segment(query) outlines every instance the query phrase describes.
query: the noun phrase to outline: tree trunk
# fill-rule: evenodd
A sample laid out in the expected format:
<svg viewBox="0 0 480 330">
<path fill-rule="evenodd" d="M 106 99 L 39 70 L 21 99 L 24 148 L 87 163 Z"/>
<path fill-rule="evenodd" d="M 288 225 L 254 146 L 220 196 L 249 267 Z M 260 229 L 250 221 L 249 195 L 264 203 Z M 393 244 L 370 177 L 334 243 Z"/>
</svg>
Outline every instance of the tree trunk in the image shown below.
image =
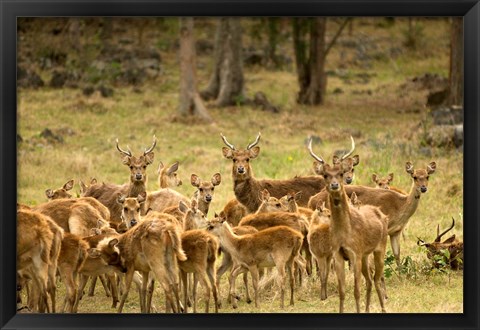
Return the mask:
<svg viewBox="0 0 480 330">
<path fill-rule="evenodd" d="M 196 116 L 205 121 L 209 122 L 213 121 L 199 97 L 197 92 L 196 71 L 196 61 L 195 44 L 193 34 L 193 29 L 194 23 L 193 18 L 188 17 L 186 18 L 180 18 L 180 48 L 179 52 L 180 62 L 180 83 L 179 104 L 178 113 L 180 117 Z"/>
<path fill-rule="evenodd" d="M 318 105 L 324 102 L 326 90 L 326 82 L 325 66 L 326 48 L 325 40 L 326 32 L 326 17 L 319 17 L 310 19 L 306 22 L 301 22 L 306 19 L 294 19 L 294 24 L 293 28 L 295 53 L 296 57 L 297 72 L 300 89 L 297 99 L 298 104 Z M 310 33 L 309 52 L 308 59 L 306 55 L 305 31 L 309 28 Z"/>
<path fill-rule="evenodd" d="M 463 33 L 463 17 L 453 17 L 451 27 L 450 63 L 449 82 L 449 94 L 448 105 L 463 105 L 464 76 L 464 56 Z"/>
<path fill-rule="evenodd" d="M 215 40 L 215 47 L 213 72 L 208 85 L 206 89 L 201 92 L 202 98 L 206 100 L 215 99 L 215 104 L 221 107 L 235 104 L 242 101 L 243 97 L 244 79 L 243 74 L 241 26 L 239 18 L 220 18 L 218 25 Z"/>
<path fill-rule="evenodd" d="M 276 51 L 279 40 L 279 18 L 272 17 L 267 18 L 268 44 L 266 54 L 266 67 L 271 68 L 278 68 L 279 66 L 278 59 L 277 61 Z"/>
</svg>

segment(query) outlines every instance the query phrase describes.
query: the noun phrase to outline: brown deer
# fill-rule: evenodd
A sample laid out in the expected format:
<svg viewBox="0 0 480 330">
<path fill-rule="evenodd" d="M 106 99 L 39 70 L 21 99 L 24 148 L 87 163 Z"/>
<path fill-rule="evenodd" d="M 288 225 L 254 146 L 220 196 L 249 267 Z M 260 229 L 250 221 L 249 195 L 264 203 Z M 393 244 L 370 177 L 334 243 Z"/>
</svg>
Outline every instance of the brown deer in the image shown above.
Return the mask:
<svg viewBox="0 0 480 330">
<path fill-rule="evenodd" d="M 246 269 L 251 273 L 254 290 L 255 303 L 255 307 L 259 308 L 258 297 L 259 267 L 276 267 L 279 273 L 279 277 L 281 308 L 284 308 L 284 297 L 285 289 L 286 271 L 288 272 L 290 280 L 290 305 L 294 305 L 294 282 L 293 269 L 294 261 L 299 255 L 303 239 L 302 234 L 286 226 L 280 226 L 263 230 L 256 233 L 239 236 L 234 233 L 227 221 L 217 221 L 210 223 L 207 229 L 218 237 L 223 248 L 231 254 L 234 260 L 238 262 L 240 266 L 235 268 L 230 275 L 230 280 L 231 290 L 234 290 L 234 282 L 237 276 Z M 233 296 L 234 292 L 231 291 L 232 300 L 235 301 Z"/>
<path fill-rule="evenodd" d="M 68 181 L 62 186 L 63 187 L 54 190 L 52 189 L 46 189 L 45 193 L 49 201 L 50 200 L 64 198 L 72 198 L 72 195 L 67 191 L 69 191 L 73 188 L 74 184 L 74 180 L 72 179 Z"/>
<path fill-rule="evenodd" d="M 134 197 L 118 196 L 117 202 L 122 206 L 121 215 L 122 222 L 126 223 L 127 230 L 134 226 L 141 221 L 140 214 L 142 206 L 145 202 L 146 198 L 146 192 L 141 192 L 138 196 Z"/>
<path fill-rule="evenodd" d="M 225 136 L 221 134 L 223 141 L 227 146 L 222 148 L 223 156 L 228 159 L 232 159 L 232 174 L 234 185 L 234 192 L 238 201 L 244 205 L 249 213 L 253 213 L 258 209 L 260 202 L 257 197 L 263 189 L 267 189 L 273 197 L 280 198 L 285 195 L 290 191 L 303 191 L 302 198 L 297 202 L 302 206 L 306 206 L 308 202 L 308 198 L 321 190 L 325 185 L 322 177 L 315 176 L 297 177 L 287 180 L 257 180 L 254 176 L 250 161 L 258 156 L 261 148 L 257 146 L 261 136 L 259 133 L 255 141 L 247 146 L 246 149 L 237 149 L 231 144 L 227 140 Z"/>
<path fill-rule="evenodd" d="M 354 295 L 356 303 L 356 312 L 360 313 L 360 294 L 361 274 L 363 274 L 367 286 L 365 311 L 369 313 L 372 282 L 368 262 L 369 255 L 373 253 L 375 266 L 374 281 L 382 312 L 385 312 L 384 299 L 385 294 L 383 288 L 381 279 L 383 275 L 385 253 L 387 241 L 387 218 L 378 207 L 367 205 L 359 207 L 351 207 L 345 188 L 343 177 L 345 169 L 342 164 L 331 166 L 325 163 L 322 158 L 314 154 L 311 148 L 312 139 L 308 145 L 312 156 L 323 165 L 318 174 L 323 176 L 326 182 L 327 206 L 331 213 L 330 229 L 332 249 L 335 260 L 335 266 L 337 275 L 340 300 L 339 312 L 344 313 L 345 285 L 345 272 L 344 259 L 348 260 L 353 268 L 354 278 Z"/>
<path fill-rule="evenodd" d="M 327 297 L 327 284 L 331 261 L 333 255 L 330 231 L 331 215 L 330 211 L 325 206 L 325 202 L 319 205 L 312 215 L 307 238 L 309 245 L 310 251 L 317 263 L 318 274 L 320 279 L 321 285 L 320 296 L 321 300 L 325 300 Z"/>
<path fill-rule="evenodd" d="M 178 192 L 172 189 L 168 188 L 164 188 L 157 191 L 149 192 L 147 195 L 147 199 L 145 203 L 145 214 L 151 211 L 163 212 L 165 210 L 173 206 L 178 207 L 180 201 L 183 201 L 186 205 L 190 205 L 190 199 Z"/>
<path fill-rule="evenodd" d="M 122 296 L 117 311 L 121 313 L 130 288 L 133 277 L 135 271 L 139 271 L 142 275 L 143 279 L 140 297 L 141 312 L 148 312 L 146 301 L 146 296 L 149 272 L 151 272 L 157 281 L 161 283 L 166 294 L 167 301 L 174 312 L 179 312 L 178 277 L 178 266 L 177 261 L 185 261 L 187 258 L 181 246 L 181 240 L 179 230 L 173 223 L 175 220 L 172 216 L 159 213 L 156 217 L 148 219 L 144 219 L 125 233 L 118 236 L 118 238 L 113 238 L 99 250 L 110 255 L 119 254 L 120 264 L 126 270 L 125 285 L 125 291 Z"/>
<path fill-rule="evenodd" d="M 17 210 L 17 253 L 16 258 L 17 272 L 17 276 L 22 279 L 30 279 L 32 283 L 31 291 L 29 289 L 29 308 L 35 312 L 50 312 L 52 311 L 48 302 L 49 295 L 48 288 L 49 273 L 50 257 L 54 235 L 50 229 L 45 216 L 39 213 L 26 210 Z"/>
<path fill-rule="evenodd" d="M 438 224 L 437 229 L 437 236 L 432 243 L 428 243 L 418 238 L 417 244 L 420 246 L 425 246 L 427 250 L 427 257 L 432 261 L 433 267 L 440 268 L 441 264 L 434 258 L 437 256 L 446 255 L 441 251 L 448 251 L 448 258 L 447 262 L 450 267 L 455 270 L 463 269 L 463 264 L 464 256 L 463 258 L 464 243 L 460 241 L 456 238 L 455 234 L 446 239 L 442 242 L 441 240 L 444 235 L 454 228 L 455 222 L 454 218 L 452 216 L 452 225 L 440 234 L 440 229 Z"/>
<path fill-rule="evenodd" d="M 158 184 L 160 189 L 164 188 L 175 187 L 182 185 L 182 180 L 178 178 L 177 173 L 176 173 L 178 169 L 179 164 L 180 163 L 176 162 L 169 167 L 166 167 L 161 161 L 157 169 L 158 179 Z"/>
<path fill-rule="evenodd" d="M 156 137 L 154 135 L 154 141 L 151 147 L 145 150 L 141 156 L 137 157 L 133 156 L 129 148 L 126 150 L 120 149 L 117 138 L 116 143 L 116 147 L 123 157 L 123 164 L 129 167 L 130 171 L 130 178 L 128 183 L 121 185 L 107 183 L 97 184 L 93 184 L 84 190 L 83 197 L 94 197 L 110 210 L 110 221 L 119 223 L 121 220 L 121 205 L 117 203 L 117 198 L 122 195 L 129 197 L 136 197 L 141 193 L 146 192 L 147 178 L 147 166 L 153 163 L 154 157 L 153 149 L 155 148 L 157 141 Z"/>
<path fill-rule="evenodd" d="M 374 188 L 370 187 L 357 185 L 345 186 L 344 188 L 348 196 L 351 196 L 352 192 L 356 193 L 358 199 L 362 204 L 376 206 L 388 217 L 388 232 L 393 253 L 395 257 L 398 267 L 401 267 L 400 252 L 400 237 L 411 216 L 413 215 L 417 208 L 422 194 L 427 192 L 429 176 L 435 172 L 436 168 L 436 162 L 429 163 L 425 169 L 414 169 L 412 162 L 406 162 L 406 172 L 412 177 L 412 185 L 409 193 L 405 195 L 392 190 Z M 323 191 L 310 198 L 308 207 L 314 209 L 317 204 L 327 200 L 328 192 Z M 311 152 L 313 158 L 318 157 Z"/>
<path fill-rule="evenodd" d="M 395 187 L 390 186 L 390 184 L 393 180 L 394 178 L 394 174 L 390 172 L 387 176 L 382 178 L 378 177 L 376 173 L 375 173 L 373 174 L 372 175 L 372 181 L 376 184 L 376 188 L 393 190 L 405 195 L 407 193 L 402 190 Z"/>
<path fill-rule="evenodd" d="M 210 181 L 203 181 L 195 174 L 191 174 L 191 182 L 192 186 L 196 187 L 197 189 L 194 194 L 193 197 L 198 200 L 198 208 L 206 215 L 208 215 L 209 207 L 214 195 L 215 186 L 218 186 L 221 182 L 221 177 L 220 173 L 215 173 L 212 177 Z"/>
<path fill-rule="evenodd" d="M 224 215 L 226 220 L 232 227 L 236 227 L 242 218 L 248 214 L 248 212 L 247 208 L 243 205 L 235 198 L 229 201 L 224 207 L 222 211 Z"/>
</svg>

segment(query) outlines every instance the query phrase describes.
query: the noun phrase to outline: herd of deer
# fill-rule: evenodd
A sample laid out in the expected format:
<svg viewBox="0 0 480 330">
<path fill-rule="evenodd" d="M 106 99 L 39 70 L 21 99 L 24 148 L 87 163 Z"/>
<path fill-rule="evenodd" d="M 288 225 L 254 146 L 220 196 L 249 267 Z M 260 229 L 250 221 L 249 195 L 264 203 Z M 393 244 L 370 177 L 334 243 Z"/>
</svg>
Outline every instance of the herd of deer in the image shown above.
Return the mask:
<svg viewBox="0 0 480 330">
<path fill-rule="evenodd" d="M 365 311 L 369 311 L 373 279 L 382 312 L 385 312 L 386 286 L 382 275 L 388 235 L 396 261 L 400 265 L 400 235 L 418 206 L 421 194 L 427 191 L 429 176 L 436 171 L 436 163 L 432 162 L 422 169 L 415 169 L 410 161 L 406 163 L 406 172 L 413 178 L 409 194 L 389 187 L 393 174 L 382 180 L 373 175 L 376 188 L 352 184 L 355 166 L 359 164 L 359 155 L 351 156 L 355 147 L 353 137 L 351 150 L 341 157 L 334 157 L 331 165 L 313 152 L 311 139 L 307 150 L 315 160 L 313 166 L 316 175 L 297 177 L 287 180 L 257 180 L 249 162 L 260 154 L 259 133 L 256 140 L 244 149 L 237 148 L 221 135 L 226 147 L 222 148 L 223 156 L 233 162 L 232 171 L 235 198 L 228 202 L 220 213 L 208 221 L 207 216 L 215 189 L 221 182 L 221 173 L 215 173 L 209 181 L 203 181 L 195 174 L 191 174 L 191 183 L 196 189 L 191 199 L 173 190 L 183 182 L 177 177 L 178 162 L 167 168 L 160 162 L 157 172 L 159 191 L 147 191 L 147 166 L 153 163 L 156 141 L 138 157 L 116 145 L 130 171 L 129 183 L 122 185 L 99 183 L 93 178 L 89 185 L 80 181 L 81 197 L 73 198 L 69 193 L 75 182 L 71 180 L 58 190 L 46 189 L 47 202 L 33 207 L 17 203 L 17 303 L 21 303 L 21 289 L 27 290 L 28 309 L 34 312 L 77 312 L 88 278 L 92 279 L 88 295 L 94 295 L 95 281 L 99 278 L 108 296 L 112 296 L 112 307 L 121 312 L 133 281 L 138 289 L 141 313 L 147 313 L 156 309 L 152 301 L 155 281 L 159 282 L 165 294 L 165 311 L 186 312 L 190 305 L 196 313 L 197 306 L 196 289 L 200 281 L 205 293 L 205 312 L 209 311 L 210 296 L 213 296 L 215 313 L 220 306 L 219 289 L 221 276 L 230 269 L 228 301 L 236 308 L 238 297 L 235 290 L 236 276 L 243 274 L 247 302 L 251 302 L 248 287 L 248 273 L 252 278 L 255 306 L 259 306 L 259 282 L 266 268 L 275 268 L 280 291 L 281 305 L 283 309 L 287 272 L 289 277 L 290 305 L 294 304 L 295 282 L 312 273 L 315 265 L 321 284 L 320 299 L 327 299 L 327 281 L 330 268 L 334 267 L 337 278 L 340 301 L 339 311 L 344 312 L 345 286 L 345 260 L 349 263 L 354 276 L 354 292 L 356 311 L 360 313 L 360 285 L 362 274 L 367 287 Z M 58 274 L 66 288 L 63 306 L 58 310 L 55 305 L 56 279 Z M 221 266 L 215 268 L 221 252 Z"/>
</svg>

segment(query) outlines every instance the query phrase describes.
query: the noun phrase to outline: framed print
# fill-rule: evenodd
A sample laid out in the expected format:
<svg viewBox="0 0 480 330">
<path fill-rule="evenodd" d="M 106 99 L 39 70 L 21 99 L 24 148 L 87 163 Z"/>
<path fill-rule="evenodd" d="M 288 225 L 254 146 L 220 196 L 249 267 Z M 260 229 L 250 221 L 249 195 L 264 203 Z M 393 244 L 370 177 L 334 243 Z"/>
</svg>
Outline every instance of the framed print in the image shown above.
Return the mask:
<svg viewBox="0 0 480 330">
<path fill-rule="evenodd" d="M 479 5 L 476 1 L 304 1 L 300 2 L 168 1 L 64 1 L 1 1 L 1 199 L 1 329 L 67 328 L 366 328 L 478 328 L 478 213 Z"/>
</svg>

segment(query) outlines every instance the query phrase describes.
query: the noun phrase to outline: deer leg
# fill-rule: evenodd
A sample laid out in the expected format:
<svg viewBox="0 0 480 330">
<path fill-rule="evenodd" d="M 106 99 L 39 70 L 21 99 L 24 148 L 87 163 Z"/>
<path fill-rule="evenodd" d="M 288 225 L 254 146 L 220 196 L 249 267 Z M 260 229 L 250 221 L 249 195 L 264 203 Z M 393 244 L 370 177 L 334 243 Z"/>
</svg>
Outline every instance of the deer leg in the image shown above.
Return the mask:
<svg viewBox="0 0 480 330">
<path fill-rule="evenodd" d="M 88 296 L 94 296 L 94 293 L 97 280 L 98 277 L 96 276 L 92 276 L 91 279 L 90 285 L 89 287 Z"/>
<path fill-rule="evenodd" d="M 353 268 L 354 278 L 354 295 L 356 306 L 356 312 L 360 314 L 360 299 L 361 295 L 360 291 L 361 283 L 361 275 L 362 261 L 360 257 L 361 256 L 357 256 L 353 253 L 351 252 L 347 254 Z"/>
<path fill-rule="evenodd" d="M 385 283 L 384 281 L 382 284 L 381 280 L 385 278 L 383 276 L 384 270 L 384 258 L 385 252 L 384 250 L 382 251 L 374 251 L 374 261 L 375 265 L 374 282 L 376 291 L 378 296 L 382 311 L 384 313 L 386 312 L 384 299 L 385 295 L 384 289 Z"/>
<path fill-rule="evenodd" d="M 110 297 L 111 295 L 110 289 L 107 281 L 106 280 L 104 275 L 103 274 L 99 276 L 100 280 L 105 291 L 107 297 Z"/>
<path fill-rule="evenodd" d="M 210 282 L 210 287 L 211 285 L 214 301 L 214 305 L 215 313 L 218 313 L 218 290 L 215 277 L 216 277 L 215 272 L 215 261 L 211 262 L 207 265 L 207 272 L 208 278 Z"/>
<path fill-rule="evenodd" d="M 254 290 L 254 294 L 255 306 L 257 308 L 259 307 L 258 298 L 258 290 L 259 274 L 258 267 L 255 265 L 249 267 L 249 270 L 251 274 L 252 278 L 252 282 Z"/>
<path fill-rule="evenodd" d="M 390 240 L 392 249 L 397 265 L 398 268 L 401 268 L 400 249 L 400 236 L 401 232 L 399 232 L 392 235 L 390 235 Z"/>
<path fill-rule="evenodd" d="M 149 281 L 147 289 L 146 303 L 146 307 L 147 313 L 151 313 L 152 311 L 152 302 L 154 290 L 155 281 L 152 275 L 151 279 L 149 276 Z"/>
<path fill-rule="evenodd" d="M 327 297 L 327 289 L 328 269 L 329 265 L 328 267 L 327 257 L 322 257 L 317 259 L 317 267 L 319 275 L 320 281 L 320 299 L 324 301 Z"/>
<path fill-rule="evenodd" d="M 182 284 L 183 284 L 183 298 L 184 308 L 183 313 L 188 313 L 188 305 L 187 301 L 188 297 L 188 286 L 187 273 L 181 270 L 180 271 Z"/>
<path fill-rule="evenodd" d="M 232 259 L 230 254 L 226 253 L 223 250 L 223 255 L 222 262 L 216 273 L 216 286 L 219 291 L 220 286 L 220 282 L 221 278 L 226 271 L 232 268 L 232 263 L 233 265 Z M 221 308 L 221 300 L 219 297 L 218 302 L 218 308 Z"/>
<path fill-rule="evenodd" d="M 122 295 L 119 306 L 117 310 L 117 313 L 121 313 L 123 309 L 124 304 L 128 296 L 128 295 L 131 285 L 134 273 L 134 269 L 133 267 L 129 267 L 125 275 L 125 291 Z"/>
<path fill-rule="evenodd" d="M 143 279 L 141 288 L 139 291 L 139 295 L 141 312 L 143 313 L 147 313 L 146 306 L 146 301 L 147 287 L 149 283 L 149 275 L 148 271 L 146 272 L 142 272 L 142 279 Z"/>
<path fill-rule="evenodd" d="M 113 274 L 107 274 L 106 276 L 110 283 L 111 288 L 112 304 L 111 308 L 115 308 L 118 302 L 119 302 L 118 295 L 118 290 L 116 280 L 116 276 Z"/>
<path fill-rule="evenodd" d="M 340 301 L 339 306 L 339 312 L 342 313 L 344 312 L 345 289 L 345 268 L 343 256 L 338 252 L 336 252 L 335 255 L 335 259 L 334 261 L 338 284 L 339 297 Z"/>
<path fill-rule="evenodd" d="M 76 313 L 78 310 L 79 301 L 81 300 L 83 291 L 85 287 L 88 280 L 89 276 L 84 275 L 80 274 L 80 279 L 76 296 L 75 302 L 73 308 L 73 313 Z"/>
<path fill-rule="evenodd" d="M 369 314 L 369 309 L 371 300 L 372 282 L 371 275 L 369 267 L 369 255 L 364 255 L 362 258 L 362 273 L 365 279 L 366 285 L 366 303 L 365 312 Z"/>
<path fill-rule="evenodd" d="M 238 265 L 236 265 L 230 274 L 229 278 L 230 290 L 230 297 L 232 305 L 232 306 L 234 309 L 238 308 L 237 301 L 235 297 L 235 285 L 236 277 L 243 271 L 242 266 Z"/>
</svg>

